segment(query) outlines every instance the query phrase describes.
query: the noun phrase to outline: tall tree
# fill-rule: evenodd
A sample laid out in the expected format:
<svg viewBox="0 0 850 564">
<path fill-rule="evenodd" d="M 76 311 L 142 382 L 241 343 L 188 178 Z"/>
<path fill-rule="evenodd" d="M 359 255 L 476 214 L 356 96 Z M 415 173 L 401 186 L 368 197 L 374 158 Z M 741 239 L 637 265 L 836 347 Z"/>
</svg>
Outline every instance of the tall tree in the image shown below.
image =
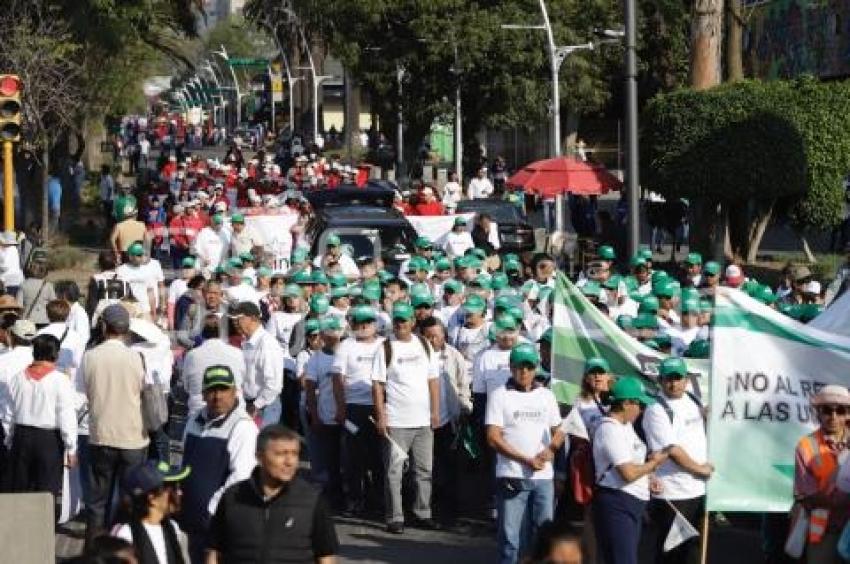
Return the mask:
<svg viewBox="0 0 850 564">
<path fill-rule="evenodd" d="M 723 8 L 723 0 L 694 0 L 691 41 L 691 86 L 699 90 L 714 87 L 722 82 L 721 68 Z"/>
</svg>

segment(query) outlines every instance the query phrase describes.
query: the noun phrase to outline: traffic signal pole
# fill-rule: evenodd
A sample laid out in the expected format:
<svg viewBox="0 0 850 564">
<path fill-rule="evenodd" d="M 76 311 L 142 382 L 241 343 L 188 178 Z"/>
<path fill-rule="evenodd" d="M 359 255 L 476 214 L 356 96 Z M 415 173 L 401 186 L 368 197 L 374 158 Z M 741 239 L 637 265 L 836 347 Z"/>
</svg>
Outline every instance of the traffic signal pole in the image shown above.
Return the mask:
<svg viewBox="0 0 850 564">
<path fill-rule="evenodd" d="M 3 141 L 3 187 L 4 209 L 4 230 L 7 232 L 14 232 L 15 228 L 14 201 L 14 177 L 13 154 L 13 145 L 12 141 Z"/>
</svg>

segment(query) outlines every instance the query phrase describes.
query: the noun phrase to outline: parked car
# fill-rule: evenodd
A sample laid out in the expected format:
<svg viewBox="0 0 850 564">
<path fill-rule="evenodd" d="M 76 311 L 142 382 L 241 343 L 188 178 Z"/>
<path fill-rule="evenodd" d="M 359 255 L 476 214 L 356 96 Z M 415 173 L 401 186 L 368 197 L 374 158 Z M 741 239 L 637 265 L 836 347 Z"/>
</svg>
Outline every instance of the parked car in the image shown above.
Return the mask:
<svg viewBox="0 0 850 564">
<path fill-rule="evenodd" d="M 501 251 L 520 253 L 534 251 L 536 247 L 534 229 L 522 212 L 512 203 L 497 199 L 477 199 L 460 201 L 457 207 L 457 213 L 484 213 L 489 214 L 498 227 L 501 246 Z"/>
</svg>

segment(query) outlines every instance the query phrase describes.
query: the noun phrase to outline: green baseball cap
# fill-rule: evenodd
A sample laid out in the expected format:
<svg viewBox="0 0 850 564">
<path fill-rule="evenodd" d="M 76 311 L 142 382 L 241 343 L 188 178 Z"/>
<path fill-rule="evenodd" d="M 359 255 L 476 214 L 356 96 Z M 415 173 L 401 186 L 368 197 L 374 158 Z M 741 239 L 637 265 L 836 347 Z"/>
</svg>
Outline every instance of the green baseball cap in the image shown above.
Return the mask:
<svg viewBox="0 0 850 564">
<path fill-rule="evenodd" d="M 522 308 L 517 305 L 514 305 L 507 310 L 507 313 L 515 319 L 518 325 L 521 324 L 525 316 L 525 314 L 522 309 Z"/>
<path fill-rule="evenodd" d="M 706 339 L 696 339 L 691 342 L 689 346 L 684 353 L 684 356 L 688 358 L 705 359 L 710 358 L 710 342 Z"/>
<path fill-rule="evenodd" d="M 685 259 L 685 263 L 692 265 L 703 265 L 703 259 L 701 254 L 697 252 L 690 252 Z"/>
<path fill-rule="evenodd" d="M 433 307 L 434 303 L 433 297 L 429 294 L 423 293 L 413 294 L 411 297 L 411 304 L 414 309 L 424 306 Z"/>
<path fill-rule="evenodd" d="M 626 400 L 637 401 L 646 406 L 651 405 L 656 401 L 648 395 L 643 384 L 638 378 L 631 376 L 626 376 L 618 379 L 616 383 L 611 387 L 610 396 L 614 401 L 624 401 Z"/>
<path fill-rule="evenodd" d="M 507 275 L 504 272 L 498 271 L 493 273 L 490 280 L 491 288 L 495 291 L 504 289 L 508 286 L 509 282 Z"/>
<path fill-rule="evenodd" d="M 406 321 L 411 320 L 414 316 L 414 309 L 409 304 L 402 302 L 397 302 L 393 305 L 392 312 L 392 319 L 394 320 L 398 319 Z"/>
<path fill-rule="evenodd" d="M 335 273 L 328 277 L 330 286 L 335 288 L 340 287 L 347 286 L 348 282 L 347 278 L 344 274 L 340 273 Z"/>
<path fill-rule="evenodd" d="M 509 357 L 509 361 L 511 365 L 516 365 L 529 364 L 536 367 L 540 362 L 540 358 L 537 350 L 535 346 L 529 343 L 521 343 L 514 346 L 511 350 Z"/>
<path fill-rule="evenodd" d="M 439 259 L 435 261 L 435 269 L 438 271 L 443 271 L 450 270 L 452 266 L 451 262 L 448 258 L 444 257 L 440 257 Z"/>
<path fill-rule="evenodd" d="M 688 373 L 688 369 L 686 363 L 680 357 L 669 357 L 662 360 L 659 366 L 659 376 L 662 378 L 677 377 L 686 377 Z"/>
<path fill-rule="evenodd" d="M 212 224 L 216 225 L 220 225 L 222 224 L 224 219 L 222 214 L 219 213 L 212 216 L 211 220 Z"/>
<path fill-rule="evenodd" d="M 662 270 L 656 270 L 652 272 L 650 279 L 652 284 L 654 285 L 663 281 L 670 279 L 669 275 L 666 271 Z"/>
<path fill-rule="evenodd" d="M 299 270 L 292 275 L 292 280 L 295 284 L 304 285 L 308 285 L 313 283 L 311 274 L 305 270 Z"/>
<path fill-rule="evenodd" d="M 341 287 L 335 287 L 331 288 L 330 295 L 331 299 L 343 298 L 349 296 L 349 289 L 345 286 Z"/>
<path fill-rule="evenodd" d="M 506 259 L 503 264 L 503 268 L 505 272 L 521 272 L 522 268 L 519 260 L 508 260 Z"/>
<path fill-rule="evenodd" d="M 353 307 L 349 315 L 352 323 L 374 322 L 377 318 L 377 314 L 372 307 L 364 305 Z"/>
<path fill-rule="evenodd" d="M 643 313 L 656 314 L 659 308 L 659 303 L 657 297 L 652 295 L 648 295 L 643 298 L 640 304 L 638 310 L 639 313 Z"/>
<path fill-rule="evenodd" d="M 185 257 L 181 262 L 182 269 L 183 268 L 194 268 L 196 264 L 195 258 L 193 257 Z"/>
<path fill-rule="evenodd" d="M 581 288 L 582 294 L 587 297 L 592 297 L 599 298 L 602 289 L 598 281 L 592 280 L 588 280 Z"/>
<path fill-rule="evenodd" d="M 229 270 L 238 270 L 243 268 L 242 260 L 237 257 L 231 257 L 227 262 L 225 267 Z"/>
<path fill-rule="evenodd" d="M 258 278 L 264 278 L 271 277 L 272 275 L 272 270 L 266 266 L 262 266 L 257 269 L 256 273 Z"/>
<path fill-rule="evenodd" d="M 643 247 L 638 250 L 638 255 L 646 261 L 653 261 L 653 253 L 650 247 Z"/>
<path fill-rule="evenodd" d="M 249 252 L 243 252 L 239 254 L 239 259 L 243 261 L 244 262 L 254 262 L 254 256 Z"/>
<path fill-rule="evenodd" d="M 335 315 L 331 315 L 323 318 L 320 322 L 321 331 L 338 331 L 343 329 L 343 325 L 341 319 Z"/>
<path fill-rule="evenodd" d="M 233 213 L 231 216 L 231 223 L 243 223 L 245 222 L 245 218 L 243 214 L 238 212 L 237 213 Z"/>
<path fill-rule="evenodd" d="M 470 286 L 477 286 L 484 289 L 490 289 L 490 283 L 491 283 L 490 279 L 487 275 L 482 273 L 477 276 L 471 281 L 469 283 Z"/>
<path fill-rule="evenodd" d="M 610 366 L 606 359 L 597 356 L 586 359 L 584 370 L 584 374 L 588 374 L 592 372 L 603 372 L 608 373 L 611 371 Z"/>
<path fill-rule="evenodd" d="M 299 298 L 303 296 L 303 290 L 298 284 L 294 283 L 290 283 L 285 286 L 283 294 L 284 297 L 290 297 Z"/>
<path fill-rule="evenodd" d="M 454 226 L 465 226 L 467 225 L 467 221 L 465 217 L 463 216 L 459 216 L 455 218 L 454 222 Z"/>
<path fill-rule="evenodd" d="M 386 270 L 382 269 L 383 270 L 378 271 L 378 278 L 380 283 L 385 284 L 391 281 L 396 279 L 396 276 L 390 272 Z"/>
<path fill-rule="evenodd" d="M 428 261 L 423 258 L 424 257 L 414 256 L 409 261 L 407 267 L 407 272 L 428 271 L 429 269 Z"/>
<path fill-rule="evenodd" d="M 144 247 L 142 243 L 138 242 L 133 242 L 127 249 L 127 254 L 131 256 L 140 256 L 144 255 Z"/>
<path fill-rule="evenodd" d="M 444 293 L 453 293 L 458 294 L 463 292 L 463 284 L 455 279 L 449 279 L 444 283 L 443 288 Z"/>
<path fill-rule="evenodd" d="M 496 334 L 506 331 L 515 331 L 517 328 L 517 320 L 512 315 L 508 314 L 504 314 L 499 316 L 493 324 L 494 330 Z"/>
<path fill-rule="evenodd" d="M 700 293 L 698 289 L 691 287 L 681 288 L 681 298 L 682 302 L 690 300 L 696 300 L 698 301 L 700 297 Z"/>
<path fill-rule="evenodd" d="M 778 299 L 776 295 L 770 287 L 766 285 L 760 285 L 753 293 L 753 297 L 758 300 L 767 305 L 775 303 Z"/>
<path fill-rule="evenodd" d="M 481 261 L 485 260 L 487 257 L 486 250 L 476 247 L 471 249 L 467 253 L 475 257 Z"/>
<path fill-rule="evenodd" d="M 689 313 L 698 314 L 700 311 L 700 307 L 698 299 L 688 299 L 682 301 L 681 306 L 681 313 L 684 314 Z"/>
<path fill-rule="evenodd" d="M 375 301 L 380 300 L 381 296 L 381 291 L 380 286 L 370 285 L 364 285 L 361 294 L 363 298 L 369 301 Z"/>
<path fill-rule="evenodd" d="M 305 334 L 310 335 L 310 334 L 319 333 L 321 330 L 321 320 L 314 318 L 312 318 L 305 321 Z"/>
<path fill-rule="evenodd" d="M 414 245 L 416 248 L 425 249 L 429 249 L 432 247 L 432 243 L 430 239 L 424 236 L 420 236 L 415 239 Z"/>
<path fill-rule="evenodd" d="M 622 277 L 619 275 L 612 275 L 604 282 L 603 282 L 602 286 L 607 289 L 614 290 L 618 290 L 619 286 L 622 281 Z"/>
<path fill-rule="evenodd" d="M 616 260 L 616 255 L 615 251 L 613 247 L 608 245 L 600 246 L 597 254 L 600 259 L 607 260 L 611 261 Z"/>
<path fill-rule="evenodd" d="M 409 288 L 409 295 L 413 296 L 419 294 L 431 294 L 430 287 L 425 283 L 419 283 L 413 283 Z"/>
<path fill-rule="evenodd" d="M 463 308 L 467 311 L 475 313 L 483 313 L 486 308 L 486 304 L 483 298 L 482 298 L 476 294 L 474 294 L 467 297 L 463 304 Z"/>
<path fill-rule="evenodd" d="M 494 304 L 494 310 L 507 310 L 516 305 L 516 301 L 512 296 L 508 295 L 501 295 L 495 299 Z"/>
<path fill-rule="evenodd" d="M 229 367 L 224 365 L 215 365 L 209 367 L 204 371 L 202 383 L 202 391 L 206 391 L 215 388 L 235 388 L 236 386 L 234 375 Z"/>
<path fill-rule="evenodd" d="M 310 311 L 320 315 L 326 314 L 330 306 L 329 301 L 327 296 L 323 294 L 315 294 L 311 296 L 309 303 L 309 307 Z"/>
<path fill-rule="evenodd" d="M 336 247 L 340 246 L 341 242 L 340 237 L 335 234 L 329 234 L 326 239 L 326 246 L 331 247 Z"/>
<path fill-rule="evenodd" d="M 658 320 L 657 316 L 653 313 L 640 313 L 633 319 L 632 324 L 633 328 L 638 329 L 658 329 Z"/>
<path fill-rule="evenodd" d="M 314 284 L 328 285 L 329 281 L 324 271 L 316 269 L 318 270 L 313 271 L 311 275 L 311 282 Z"/>
<path fill-rule="evenodd" d="M 715 261 L 709 261 L 705 263 L 702 271 L 709 275 L 717 275 L 720 273 L 721 267 L 719 263 Z"/>
<path fill-rule="evenodd" d="M 647 268 L 647 264 L 646 259 L 638 254 L 634 256 L 630 259 L 630 268 L 635 269 L 640 267 Z"/>
<path fill-rule="evenodd" d="M 653 285 L 653 293 L 656 298 L 671 298 L 675 296 L 676 292 L 676 288 L 672 281 L 663 281 L 663 282 Z"/>
</svg>

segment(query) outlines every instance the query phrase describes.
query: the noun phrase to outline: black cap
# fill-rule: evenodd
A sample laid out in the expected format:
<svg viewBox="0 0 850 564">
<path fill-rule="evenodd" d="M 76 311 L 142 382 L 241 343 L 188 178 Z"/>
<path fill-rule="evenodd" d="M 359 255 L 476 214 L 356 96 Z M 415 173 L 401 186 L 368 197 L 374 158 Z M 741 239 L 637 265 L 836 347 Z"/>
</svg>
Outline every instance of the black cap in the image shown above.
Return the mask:
<svg viewBox="0 0 850 564">
<path fill-rule="evenodd" d="M 232 388 L 236 386 L 234 376 L 230 368 L 224 365 L 213 365 L 206 369 L 203 376 L 202 386 L 202 390 L 206 391 L 212 388 L 220 387 L 227 388 Z"/>
<path fill-rule="evenodd" d="M 228 311 L 228 316 L 232 318 L 237 318 L 243 316 L 247 316 L 257 318 L 261 318 L 261 313 L 259 307 L 254 303 L 250 301 L 242 301 L 230 307 Z"/>
</svg>

